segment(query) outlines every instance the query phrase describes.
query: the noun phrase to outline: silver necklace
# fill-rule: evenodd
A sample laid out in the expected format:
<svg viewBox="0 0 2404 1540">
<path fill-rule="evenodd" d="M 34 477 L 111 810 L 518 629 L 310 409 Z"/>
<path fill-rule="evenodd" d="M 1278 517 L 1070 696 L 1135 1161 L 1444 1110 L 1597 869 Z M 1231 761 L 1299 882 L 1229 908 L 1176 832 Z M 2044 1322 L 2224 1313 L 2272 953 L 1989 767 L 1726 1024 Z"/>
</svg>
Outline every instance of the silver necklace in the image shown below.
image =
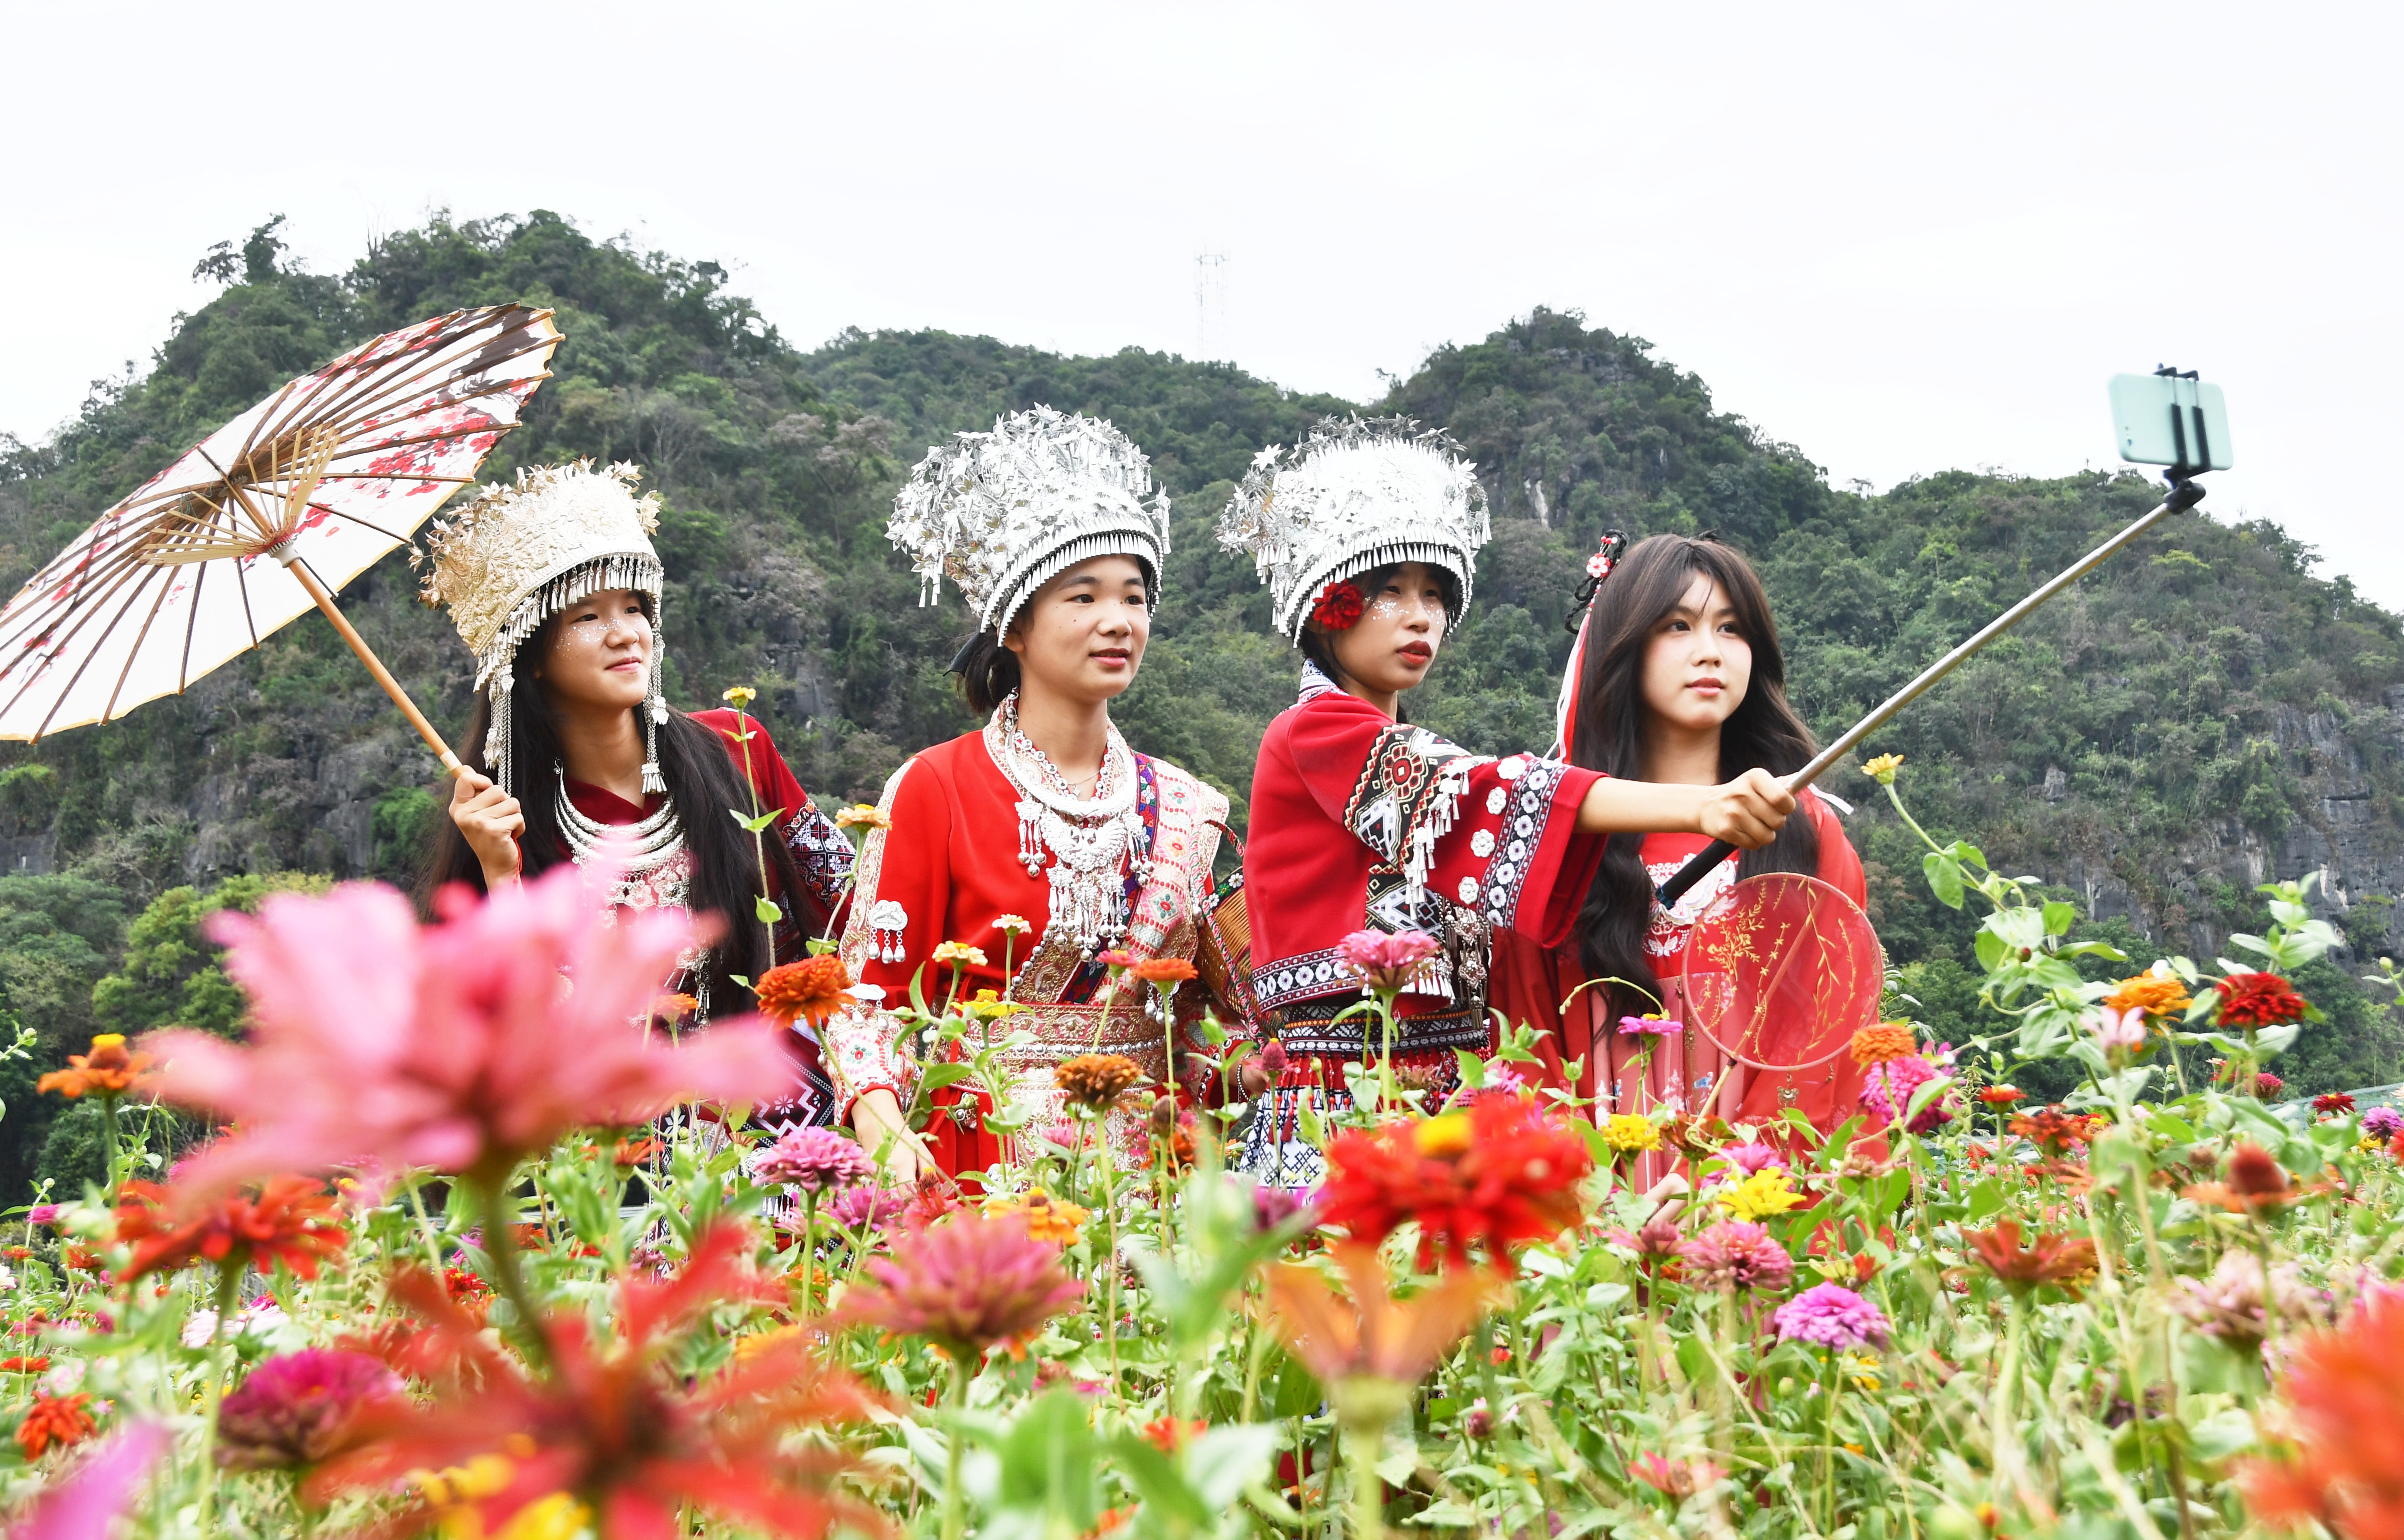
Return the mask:
<svg viewBox="0 0 2404 1540">
<path fill-rule="evenodd" d="M 686 866 L 668 871 L 656 885 L 647 879 L 668 867 L 686 852 L 684 834 L 672 801 L 664 798 L 657 810 L 632 825 L 608 825 L 590 818 L 575 807 L 565 788 L 564 767 L 555 766 L 554 819 L 574 863 L 581 868 L 607 855 L 622 864 L 622 875 L 607 896 L 609 907 L 648 907 L 654 903 L 678 909 L 687 908 L 691 875 Z"/>
<path fill-rule="evenodd" d="M 1015 691 L 1004 700 L 995 719 L 996 763 L 1015 790 L 1020 859 L 1030 876 L 1044 874 L 1049 856 L 1050 914 L 1044 936 L 1069 939 L 1087 957 L 1122 940 L 1128 929 L 1125 881 L 1130 857 L 1140 843 L 1140 820 L 1135 810 L 1138 779 L 1130 752 L 1113 727 L 1109 729 L 1103 762 L 1091 798 L 1080 798 L 1048 757 L 1020 728 Z M 1139 880 L 1149 863 L 1134 862 Z"/>
</svg>

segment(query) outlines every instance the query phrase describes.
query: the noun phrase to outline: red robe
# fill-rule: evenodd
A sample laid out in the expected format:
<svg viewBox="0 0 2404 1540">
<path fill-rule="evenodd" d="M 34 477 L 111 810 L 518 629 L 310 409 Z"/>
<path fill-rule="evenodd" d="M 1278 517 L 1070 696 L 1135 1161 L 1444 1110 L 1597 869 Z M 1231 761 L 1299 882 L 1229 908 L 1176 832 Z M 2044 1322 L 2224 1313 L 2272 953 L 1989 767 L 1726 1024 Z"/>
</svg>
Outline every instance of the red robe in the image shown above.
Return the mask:
<svg viewBox="0 0 2404 1540">
<path fill-rule="evenodd" d="M 741 718 L 733 710 L 716 709 L 691 714 L 693 720 L 718 732 L 738 770 L 747 770 L 761 811 L 778 810 L 782 815 L 771 827 L 793 856 L 804 888 L 795 903 L 776 890 L 770 893 L 789 911 L 776 937 L 780 961 L 804 956 L 804 937 L 828 934 L 842 905 L 853 865 L 851 843 L 818 809 L 789 768 L 758 718 L 748 717 L 748 744 L 739 738 Z M 831 1122 L 834 1112 L 832 1089 L 816 1036 L 806 1025 L 798 1025 L 787 1045 L 800 1081 L 796 1098 L 776 1111 L 775 1122 L 794 1124 Z M 650 793 L 640 807 L 606 789 L 567 777 L 564 783 L 570 804 L 592 820 L 612 825 L 635 825 L 659 807 L 662 795 Z M 722 1013 L 728 1003 L 713 1002 L 713 1008 Z M 746 808 L 734 810 L 748 818 L 754 814 Z"/>
<path fill-rule="evenodd" d="M 1787 1105 L 1798 1107 L 1824 1130 L 1850 1116 L 1861 1086 L 1860 1072 L 1846 1054 L 1814 1070 L 1792 1073 L 1754 1073 L 1727 1060 L 1702 1034 L 1692 1031 L 1663 1039 L 1647 1060 L 1640 1040 L 1617 1034 L 1617 1010 L 1601 987 L 1576 992 L 1586 978 L 1575 943 L 1544 949 L 1515 936 L 1497 947 L 1492 1003 L 1511 1020 L 1543 1028 L 1539 1047 L 1555 1084 L 1565 1083 L 1565 1062 L 1584 1060 L 1575 1089 L 1591 1097 L 1600 1084 L 1607 1094 L 1601 1111 L 1639 1113 L 1673 1099 L 1687 1111 L 1712 1111 L 1730 1121 L 1767 1121 Z M 1680 980 L 1687 939 L 1696 918 L 1735 881 L 1738 862 L 1725 861 L 1669 910 L 1655 902 L 1644 948 L 1673 1018 L 1682 1017 Z M 1831 807 L 1808 789 L 1798 799 L 1813 820 L 1821 849 L 1816 875 L 1861 905 L 1866 901 L 1863 868 Z M 1638 856 L 1656 886 L 1711 842 L 1702 834 L 1647 834 Z"/>
<path fill-rule="evenodd" d="M 998 766 L 999 728 L 992 725 L 915 755 L 888 781 L 879 806 L 890 825 L 870 834 L 840 951 L 857 980 L 884 990 L 883 1008 L 864 1007 L 834 1018 L 827 1032 L 841 1117 L 866 1089 L 888 1089 L 907 1107 L 921 1070 L 894 1011 L 910 1005 L 915 981 L 929 1010 L 941 1013 L 949 998 L 967 1005 L 981 989 L 1028 1007 L 993 1026 L 995 1039 L 1031 1032 L 1034 1045 L 1001 1056 L 1015 1104 L 1030 1112 L 1033 1133 L 1061 1114 L 1049 1075 L 1055 1063 L 1086 1051 L 1124 1053 L 1161 1084 L 1168 1055 L 1160 1024 L 1144 1011 L 1144 988 L 1129 978 L 1113 989 L 1107 970 L 1065 937 L 1043 938 L 1050 917 L 1050 881 L 1019 859 L 1018 792 Z M 1119 949 L 1132 958 L 1193 958 L 1196 910 L 1206 894 L 1227 805 L 1224 797 L 1167 762 L 1136 754 L 1139 813 L 1149 830 L 1150 880 L 1130 879 L 1129 933 Z M 926 1138 L 941 1167 L 955 1175 L 988 1168 L 1005 1155 L 1002 1139 L 984 1125 L 991 1096 L 964 1081 L 934 1093 Z M 983 956 L 962 966 L 955 993 L 952 964 L 933 962 L 934 949 L 945 941 L 966 944 Z M 1007 915 L 1029 922 L 1026 930 L 1008 934 L 997 923 Z"/>
</svg>

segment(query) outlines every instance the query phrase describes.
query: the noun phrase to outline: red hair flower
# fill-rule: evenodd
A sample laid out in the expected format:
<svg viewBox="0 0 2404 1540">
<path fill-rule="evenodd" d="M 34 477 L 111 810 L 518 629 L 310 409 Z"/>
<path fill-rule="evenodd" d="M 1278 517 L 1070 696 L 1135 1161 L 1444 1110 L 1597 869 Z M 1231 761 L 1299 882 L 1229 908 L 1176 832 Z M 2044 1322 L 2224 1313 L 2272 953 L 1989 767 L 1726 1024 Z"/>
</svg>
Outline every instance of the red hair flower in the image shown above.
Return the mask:
<svg viewBox="0 0 2404 1540">
<path fill-rule="evenodd" d="M 1324 586 L 1314 604 L 1310 618 L 1326 631 L 1347 631 L 1358 624 L 1363 610 L 1363 595 L 1357 586 L 1349 580 L 1336 580 Z"/>
</svg>

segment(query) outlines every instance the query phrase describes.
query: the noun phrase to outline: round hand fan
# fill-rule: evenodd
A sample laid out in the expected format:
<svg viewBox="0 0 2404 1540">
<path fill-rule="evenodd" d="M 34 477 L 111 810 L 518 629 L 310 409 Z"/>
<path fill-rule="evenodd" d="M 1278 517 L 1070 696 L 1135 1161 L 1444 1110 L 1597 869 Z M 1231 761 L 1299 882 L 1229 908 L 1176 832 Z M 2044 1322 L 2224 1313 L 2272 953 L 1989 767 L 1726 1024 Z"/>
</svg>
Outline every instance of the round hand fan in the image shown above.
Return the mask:
<svg viewBox="0 0 2404 1540">
<path fill-rule="evenodd" d="M 1768 873 L 1736 882 L 1698 918 L 1685 949 L 1684 980 L 1690 1025 L 1734 1059 L 1754 1069 L 1787 1073 L 1824 1065 L 1848 1048 L 1852 1033 L 1876 1019 L 1885 970 L 1882 949 L 1865 913 L 1847 895 L 1825 881 L 1798 873 Z"/>
</svg>

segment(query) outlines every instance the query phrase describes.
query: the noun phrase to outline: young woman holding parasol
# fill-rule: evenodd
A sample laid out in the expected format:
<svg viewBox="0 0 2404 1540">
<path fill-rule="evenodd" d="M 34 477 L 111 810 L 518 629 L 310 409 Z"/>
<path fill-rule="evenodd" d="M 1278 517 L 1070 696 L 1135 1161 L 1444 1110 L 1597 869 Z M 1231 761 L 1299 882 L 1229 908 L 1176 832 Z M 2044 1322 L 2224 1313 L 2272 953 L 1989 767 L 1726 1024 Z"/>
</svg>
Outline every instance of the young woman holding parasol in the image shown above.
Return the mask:
<svg viewBox="0 0 2404 1540">
<path fill-rule="evenodd" d="M 1795 1107 L 1826 1129 L 1851 1115 L 1860 1073 L 1841 1052 L 1821 1057 L 1857 1020 L 1815 1026 L 1809 1067 L 1747 1070 L 1712 1033 L 1718 1001 L 1690 1001 L 1683 979 L 1696 923 L 1741 879 L 1775 872 L 1816 877 L 1858 907 L 1866 899 L 1862 868 L 1826 798 L 1807 788 L 1796 796 L 1806 816 L 1788 819 L 1775 839 L 1714 871 L 1669 908 L 1656 901 L 1654 889 L 1705 846 L 1703 836 L 1677 831 L 1613 835 L 1589 889 L 1572 942 L 1547 950 L 1513 937 L 1497 950 L 1494 1004 L 1511 1019 L 1561 1025 L 1543 1049 L 1556 1061 L 1584 1060 L 1579 1089 L 1600 1096 L 1607 1110 L 1642 1114 L 1657 1105 L 1763 1122 Z M 1586 612 L 1564 679 L 1558 723 L 1563 758 L 1628 780 L 1703 786 L 1747 771 L 1788 775 L 1812 757 L 1812 738 L 1785 699 L 1783 661 L 1768 601 L 1756 574 L 1735 549 L 1711 539 L 1657 534 L 1628 548 L 1615 533 L 1589 562 Z M 1876 946 L 1864 923 L 1838 936 L 1853 945 L 1822 949 L 1846 965 L 1877 971 Z M 1643 1018 L 1657 1015 L 1681 1023 L 1683 1031 L 1648 1034 Z"/>
<path fill-rule="evenodd" d="M 1271 587 L 1274 621 L 1305 653 L 1299 701 L 1268 726 L 1256 765 L 1245 873 L 1251 991 L 1283 1068 L 1270 1071 L 1256 1055 L 1243 1071 L 1255 1105 L 1244 1162 L 1263 1182 L 1297 1186 L 1319 1179 L 1321 1157 L 1300 1131 L 1305 1108 L 1323 1118 L 1350 1105 L 1341 1064 L 1369 1054 L 1360 1003 L 1363 978 L 1343 950 L 1349 934 L 1422 932 L 1441 944 L 1400 996 L 1392 1060 L 1443 1095 L 1457 1082 L 1456 1050 L 1491 1051 L 1487 986 L 1494 936 L 1513 933 L 1542 948 L 1567 941 L 1610 832 L 1660 828 L 1698 831 L 1749 848 L 1768 842 L 1796 804 L 1765 772 L 1744 771 L 1723 784 L 1644 784 L 1530 754 L 1478 756 L 1402 719 L 1400 696 L 1424 680 L 1443 639 L 1463 614 L 1489 520 L 1474 470 L 1443 437 L 1391 418 L 1324 422 L 1291 457 L 1267 450 L 1231 501 L 1219 534 L 1223 546 L 1251 553 Z"/>
<path fill-rule="evenodd" d="M 1130 750 L 1111 721 L 1108 705 L 1131 684 L 1141 662 L 1168 542 L 1167 498 L 1154 494 L 1147 457 L 1111 424 L 1039 406 L 930 450 L 898 495 L 888 535 L 912 557 L 929 594 L 949 576 L 975 613 L 978 628 L 952 663 L 969 706 L 989 718 L 982 728 L 913 756 L 886 784 L 840 951 L 855 977 L 883 996 L 829 1020 L 830 1063 L 844 1108 L 864 1143 L 904 1169 L 929 1158 L 948 1175 L 982 1172 L 1004 1154 L 988 1092 L 967 1081 L 936 1089 L 923 1145 L 902 1123 L 920 1071 L 897 1012 L 917 982 L 930 1008 L 988 990 L 1014 1010 L 994 1031 L 1033 1040 L 1000 1056 L 1020 1104 L 1005 1109 L 1044 1122 L 1061 1115 L 1054 1068 L 1087 1052 L 1125 1056 L 1157 1087 L 1171 1075 L 1163 1024 L 1147 1015 L 1151 987 L 1113 978 L 1105 952 L 1132 964 L 1194 958 L 1195 912 L 1207 892 L 1226 798 L 1173 765 Z M 1121 1112 L 1110 1117 L 1110 1138 L 1130 1158 L 1140 1146 L 1141 1124 Z"/>
<path fill-rule="evenodd" d="M 437 825 L 420 885 L 426 902 L 450 882 L 485 890 L 571 862 L 580 867 L 612 853 L 626 868 L 601 899 L 616 907 L 681 909 L 719 916 L 725 931 L 714 946 L 694 950 L 664 990 L 691 996 L 693 1021 L 750 1008 L 745 980 L 805 955 L 805 936 L 830 931 L 850 876 L 851 846 L 800 786 L 757 718 L 732 710 L 672 711 L 664 698 L 660 624 L 664 573 L 650 537 L 657 523 L 657 494 L 635 495 L 636 467 L 580 464 L 524 469 L 513 485 L 489 488 L 456 517 L 437 521 L 426 543 L 433 558 L 423 593 L 445 606 L 478 662 L 476 701 L 447 817 Z M 789 1039 L 800 1081 L 790 1102 L 765 1115 L 773 1125 L 830 1122 L 833 1099 L 812 1031 L 800 1023 Z M 773 928 L 755 917 L 763 895 L 785 912 Z M 755 841 L 744 825 L 773 810 L 766 839 Z"/>
</svg>

